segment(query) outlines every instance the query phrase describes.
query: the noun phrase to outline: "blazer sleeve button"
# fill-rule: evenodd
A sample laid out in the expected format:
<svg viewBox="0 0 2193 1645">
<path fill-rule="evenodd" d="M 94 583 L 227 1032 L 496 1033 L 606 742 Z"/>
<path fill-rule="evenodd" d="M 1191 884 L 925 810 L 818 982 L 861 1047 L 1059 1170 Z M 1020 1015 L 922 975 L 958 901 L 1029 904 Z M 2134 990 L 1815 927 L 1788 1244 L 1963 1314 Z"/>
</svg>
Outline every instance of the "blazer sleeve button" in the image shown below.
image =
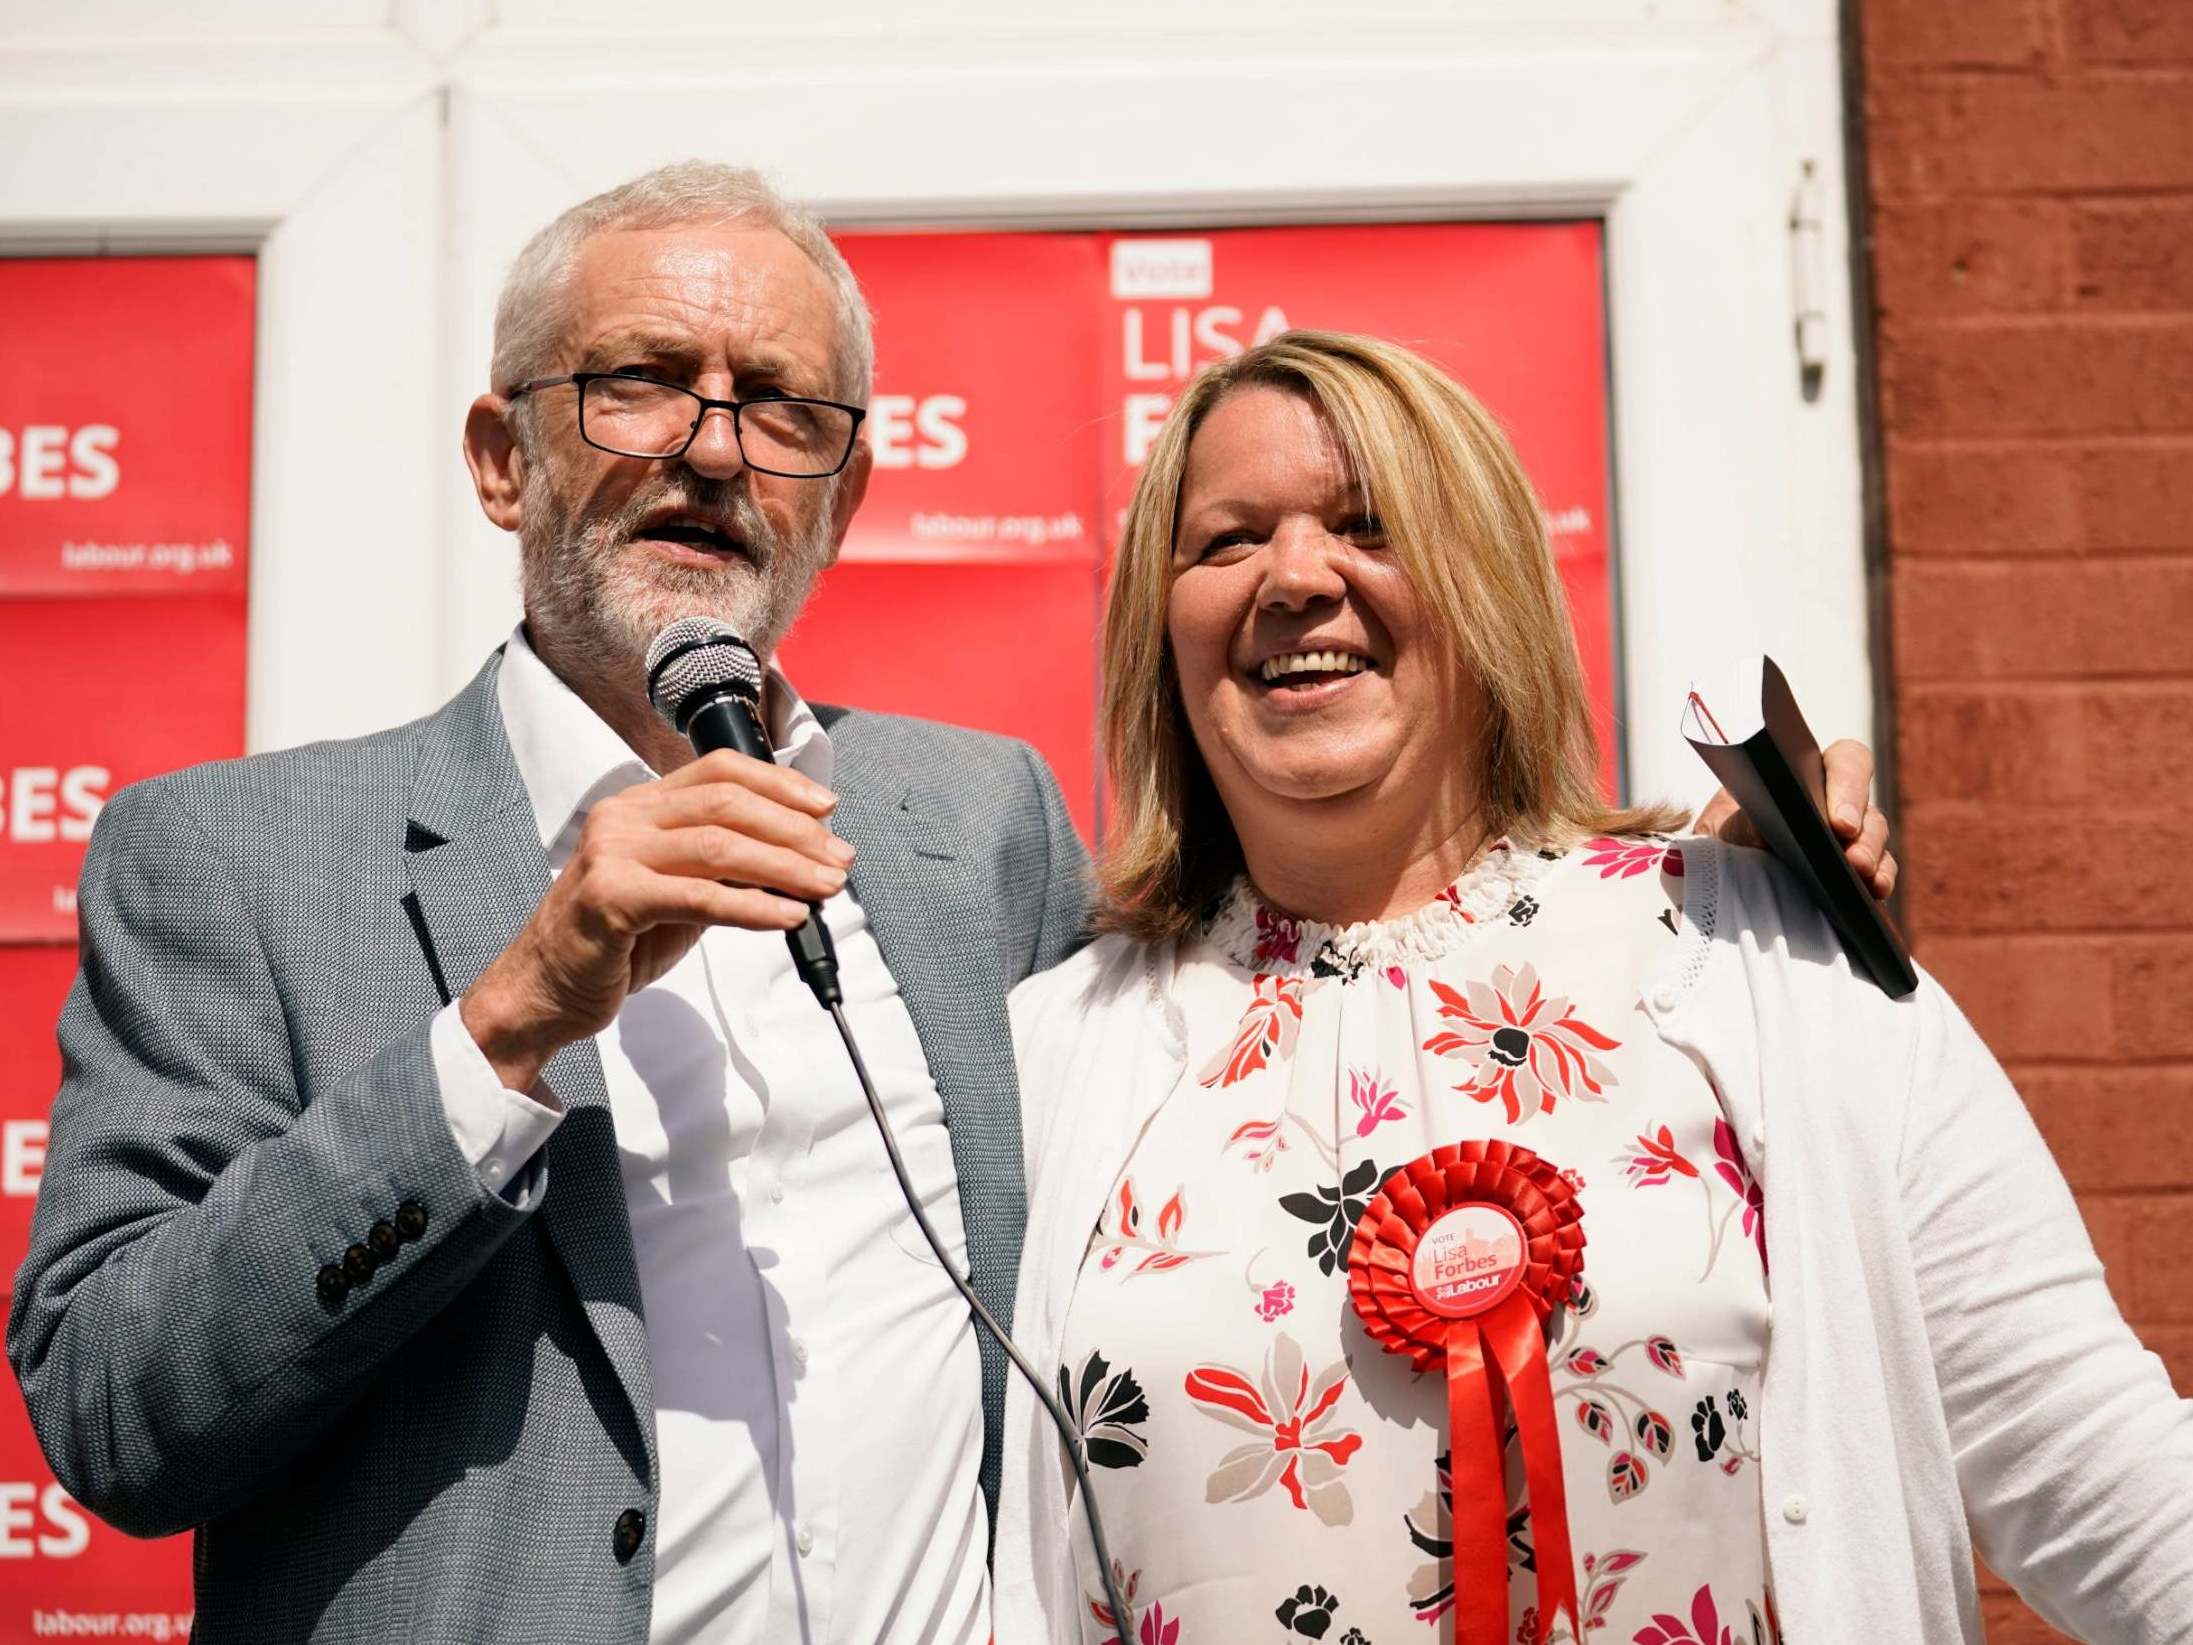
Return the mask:
<svg viewBox="0 0 2193 1645">
<path fill-rule="evenodd" d="M 612 1546 L 615 1557 L 620 1564 L 628 1563 L 640 1547 L 645 1535 L 646 1517 L 640 1509 L 628 1508 L 618 1515 L 613 1527 Z"/>
<path fill-rule="evenodd" d="M 343 1271 L 351 1284 L 362 1284 L 371 1279 L 378 1266 L 378 1260 L 370 1249 L 364 1244 L 353 1244 L 346 1249 L 343 1260 Z"/>
<path fill-rule="evenodd" d="M 377 1259 L 386 1260 L 396 1255 L 402 1242 L 397 1230 L 391 1222 L 384 1219 L 375 1222 L 369 1231 L 366 1243 Z"/>
<path fill-rule="evenodd" d="M 333 1305 L 342 1301 L 349 1288 L 349 1281 L 342 1267 L 332 1263 L 319 1268 L 315 1287 L 324 1304 Z"/>
<path fill-rule="evenodd" d="M 416 1240 L 422 1236 L 427 1226 L 428 1220 L 426 1209 L 415 1200 L 406 1200 L 399 1205 L 393 1220 L 395 1232 L 404 1241 Z"/>
</svg>

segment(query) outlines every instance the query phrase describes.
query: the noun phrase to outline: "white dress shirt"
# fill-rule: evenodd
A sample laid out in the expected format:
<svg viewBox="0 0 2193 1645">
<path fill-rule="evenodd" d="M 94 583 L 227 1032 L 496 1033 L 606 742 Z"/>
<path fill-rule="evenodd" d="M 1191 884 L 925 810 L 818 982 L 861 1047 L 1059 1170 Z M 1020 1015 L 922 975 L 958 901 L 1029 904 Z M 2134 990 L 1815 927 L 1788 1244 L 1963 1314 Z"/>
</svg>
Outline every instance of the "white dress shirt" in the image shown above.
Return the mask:
<svg viewBox="0 0 2193 1645">
<path fill-rule="evenodd" d="M 654 1645 L 986 1640 L 990 1631 L 985 1512 L 977 1481 L 981 1436 L 978 1362 L 970 1314 L 912 1224 L 837 1032 L 796 974 L 782 933 L 712 928 L 662 980 L 627 999 L 614 1025 L 596 1037 L 611 1102 L 645 1311 L 662 1477 L 650 1536 L 655 1539 Z M 851 1021 L 927 1213 L 963 1273 L 967 1248 L 942 1106 L 911 1020 L 858 902 L 843 892 L 825 905 Z M 591 804 L 655 775 L 530 649 L 521 631 L 509 641 L 499 682 L 500 709 L 553 872 L 568 862 Z M 491 1187 L 520 1175 L 561 1114 L 501 1085 L 451 1005 L 434 1024 L 432 1045 L 453 1134 Z M 827 732 L 774 667 L 766 694 L 779 761 L 828 786 L 833 754 Z"/>
</svg>

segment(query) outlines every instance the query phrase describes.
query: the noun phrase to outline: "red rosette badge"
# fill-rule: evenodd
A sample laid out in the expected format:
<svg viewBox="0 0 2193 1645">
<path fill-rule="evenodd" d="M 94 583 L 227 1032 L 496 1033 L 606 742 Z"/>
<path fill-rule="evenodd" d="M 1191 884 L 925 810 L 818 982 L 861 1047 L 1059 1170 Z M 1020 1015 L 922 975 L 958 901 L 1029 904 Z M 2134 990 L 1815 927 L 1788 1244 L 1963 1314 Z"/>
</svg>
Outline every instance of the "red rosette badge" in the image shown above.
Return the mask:
<svg viewBox="0 0 2193 1645">
<path fill-rule="evenodd" d="M 1582 1635 L 1543 1322 L 1566 1299 L 1583 1267 L 1584 1236 L 1577 1196 L 1556 1167 L 1528 1149 L 1500 1141 L 1470 1141 L 1438 1149 L 1391 1173 L 1357 1224 L 1348 1260 L 1350 1300 L 1374 1341 L 1422 1371 L 1445 1368 L 1448 1384 L 1452 1533 L 1458 1645 L 1504 1645 L 1508 1637 L 1506 1494 L 1502 1440 L 1506 1412 L 1515 1415 L 1523 1457 L 1539 1587 L 1534 1645 L 1544 1645 L 1554 1617 L 1565 1608 L 1576 1638 Z"/>
</svg>

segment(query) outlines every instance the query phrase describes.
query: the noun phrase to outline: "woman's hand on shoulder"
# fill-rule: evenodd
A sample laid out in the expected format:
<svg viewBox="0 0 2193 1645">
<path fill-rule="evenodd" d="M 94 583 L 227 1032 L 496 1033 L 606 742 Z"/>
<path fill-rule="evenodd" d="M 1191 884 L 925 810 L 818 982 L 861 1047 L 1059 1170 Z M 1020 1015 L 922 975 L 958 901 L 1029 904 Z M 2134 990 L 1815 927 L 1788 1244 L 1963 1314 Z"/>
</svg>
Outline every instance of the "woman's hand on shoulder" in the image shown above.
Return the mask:
<svg viewBox="0 0 2193 1645">
<path fill-rule="evenodd" d="M 1874 759 L 1867 745 L 1847 739 L 1834 742 L 1823 753 L 1829 816 L 1838 837 L 1845 841 L 1845 855 L 1878 900 L 1886 900 L 1895 886 L 1899 864 L 1888 849 L 1889 819 L 1869 801 Z M 1694 831 L 1736 845 L 1758 848 L 1764 843 L 1727 788 L 1716 791 L 1694 822 Z"/>
</svg>

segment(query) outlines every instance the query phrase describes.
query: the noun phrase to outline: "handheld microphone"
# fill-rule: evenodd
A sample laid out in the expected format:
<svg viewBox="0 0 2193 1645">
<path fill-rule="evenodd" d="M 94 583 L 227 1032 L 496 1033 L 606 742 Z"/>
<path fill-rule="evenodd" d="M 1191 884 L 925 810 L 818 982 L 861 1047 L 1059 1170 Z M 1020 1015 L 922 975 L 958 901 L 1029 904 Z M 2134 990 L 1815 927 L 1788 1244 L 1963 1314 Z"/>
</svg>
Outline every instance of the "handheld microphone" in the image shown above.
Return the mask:
<svg viewBox="0 0 2193 1645">
<path fill-rule="evenodd" d="M 660 631 L 650 645 L 646 659 L 649 699 L 659 714 L 701 754 L 727 748 L 767 763 L 776 764 L 761 713 L 762 669 L 753 651 L 732 627 L 710 618 L 681 617 Z M 824 1007 L 843 1003 L 835 948 L 819 910 L 812 905 L 805 923 L 786 934 L 797 972 Z"/>
</svg>

